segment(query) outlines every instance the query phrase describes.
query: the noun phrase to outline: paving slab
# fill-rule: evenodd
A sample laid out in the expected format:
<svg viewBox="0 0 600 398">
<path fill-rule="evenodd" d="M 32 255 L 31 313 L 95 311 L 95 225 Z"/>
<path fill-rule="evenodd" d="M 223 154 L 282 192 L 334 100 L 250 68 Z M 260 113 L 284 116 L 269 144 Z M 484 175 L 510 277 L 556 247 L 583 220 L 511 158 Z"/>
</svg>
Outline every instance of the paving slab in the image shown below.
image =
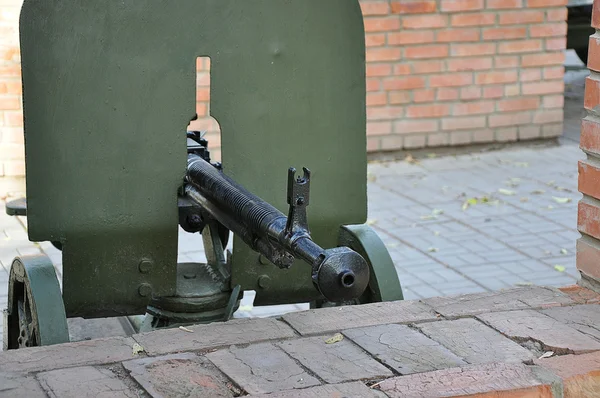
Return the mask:
<svg viewBox="0 0 600 398">
<path fill-rule="evenodd" d="M 531 362 L 535 357 L 531 352 L 492 329 L 478 321 L 470 318 L 415 325 L 426 335 L 439 343 L 470 364 L 479 364 L 495 362 L 516 363 Z"/>
<path fill-rule="evenodd" d="M 302 335 L 321 334 L 340 331 L 346 329 L 378 325 L 388 323 L 410 323 L 437 319 L 436 315 L 429 306 L 417 301 L 397 301 L 386 303 L 375 303 L 356 306 L 348 306 L 327 308 L 293 313 L 284 315 L 283 320 L 293 327 L 296 331 Z"/>
<path fill-rule="evenodd" d="M 551 371 L 563 380 L 564 392 L 564 398 L 595 398 L 599 396 L 600 388 L 600 352 L 578 355 L 566 355 L 536 360 L 535 364 Z"/>
<path fill-rule="evenodd" d="M 123 363 L 124 367 L 130 374 L 153 398 L 186 397 L 194 396 L 201 397 L 234 397 L 233 388 L 228 379 L 211 364 L 208 360 L 193 353 L 183 353 L 128 361 Z"/>
<path fill-rule="evenodd" d="M 326 343 L 327 337 L 311 337 L 286 341 L 278 344 L 278 346 L 327 383 L 339 383 L 357 380 L 366 380 L 393 376 L 392 372 L 374 359 L 353 343 L 346 339 L 330 344 Z"/>
<path fill-rule="evenodd" d="M 556 289 L 552 289 L 543 287 L 525 287 L 500 291 L 492 294 L 485 293 L 447 297 L 437 297 L 425 300 L 424 302 L 432 307 L 437 312 L 447 317 L 455 317 L 471 315 L 487 312 L 556 306 L 561 305 L 572 304 L 573 302 L 567 295 Z"/>
<path fill-rule="evenodd" d="M 37 372 L 69 367 L 114 363 L 134 358 L 133 349 L 135 342 L 132 338 L 113 337 L 100 339 L 40 347 L 35 347 L 24 349 L 4 351 L 0 352 L 0 372 Z"/>
<path fill-rule="evenodd" d="M 528 341 L 532 340 L 540 343 L 545 350 L 561 354 L 576 353 L 584 353 L 597 350 L 600 350 L 600 341 L 580 332 L 573 328 L 562 323 L 555 319 L 536 311 L 530 310 L 521 310 L 517 311 L 510 311 L 476 315 L 479 319 L 512 339 L 520 341 Z"/>
<path fill-rule="evenodd" d="M 276 395 L 270 394 L 251 395 L 251 397 L 259 398 L 272 398 L 275 396 L 278 398 L 339 398 L 350 397 L 373 398 L 386 398 L 385 394 L 384 394 L 379 391 L 369 388 L 362 383 L 358 382 L 352 382 L 354 383 L 332 384 L 308 388 L 300 390 L 295 390 L 278 392 Z"/>
<path fill-rule="evenodd" d="M 600 305 L 596 304 L 590 304 L 584 305 L 551 308 L 551 309 L 541 311 L 542 313 L 563 323 L 583 333 L 593 337 L 600 341 Z"/>
<path fill-rule="evenodd" d="M 72 318 L 67 319 L 70 341 L 72 342 L 102 338 L 108 336 L 121 336 L 125 337 L 130 336 L 135 333 L 135 332 L 131 324 L 126 317 L 114 317 L 110 318 L 98 318 L 94 319 Z"/>
<path fill-rule="evenodd" d="M 253 344 L 245 348 L 233 346 L 228 349 L 220 350 L 207 354 L 207 358 L 239 386 L 250 394 L 262 394 L 321 385 L 320 381 L 309 374 L 282 350 L 274 345 L 269 343 Z"/>
<path fill-rule="evenodd" d="M 46 395 L 39 383 L 34 376 L 23 376 L 0 373 L 0 398 L 46 398 Z"/>
<path fill-rule="evenodd" d="M 375 358 L 393 369 L 402 375 L 426 372 L 447 368 L 461 366 L 467 364 L 464 360 L 437 342 L 427 337 L 417 330 L 404 325 L 390 324 L 363 328 L 346 330 L 342 333 L 352 340 Z"/>
<path fill-rule="evenodd" d="M 123 398 L 138 398 L 141 391 L 133 391 L 121 380 L 109 370 L 87 366 L 73 368 L 53 370 L 53 371 L 39 373 L 37 377 L 40 383 L 49 395 L 54 397 L 69 398 L 93 398 L 100 397 Z"/>
<path fill-rule="evenodd" d="M 498 364 L 492 363 L 460 368 L 453 368 L 392 378 L 382 382 L 379 387 L 385 394 L 392 398 L 425 398 L 448 397 L 465 397 L 469 396 L 486 397 L 546 397 L 551 395 L 553 379 L 551 375 L 537 369 L 520 364 Z"/>
<path fill-rule="evenodd" d="M 159 355 L 190 350 L 199 350 L 237 344 L 242 344 L 295 337 L 296 335 L 292 329 L 283 322 L 273 319 L 255 319 L 237 319 L 226 322 L 192 326 L 188 327 L 192 333 L 178 329 L 170 329 L 138 334 L 132 336 L 147 352 L 153 355 Z"/>
</svg>

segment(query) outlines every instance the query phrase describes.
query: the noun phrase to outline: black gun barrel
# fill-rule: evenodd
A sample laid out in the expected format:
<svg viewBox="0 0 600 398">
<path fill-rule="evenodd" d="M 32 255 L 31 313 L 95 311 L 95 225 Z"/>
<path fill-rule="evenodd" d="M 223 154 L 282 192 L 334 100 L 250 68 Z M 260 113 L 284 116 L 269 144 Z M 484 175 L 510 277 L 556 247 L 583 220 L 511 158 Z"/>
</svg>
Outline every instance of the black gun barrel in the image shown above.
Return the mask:
<svg viewBox="0 0 600 398">
<path fill-rule="evenodd" d="M 350 248 L 342 247 L 325 250 L 314 242 L 307 231 L 296 231 L 292 233 L 286 228 L 287 218 L 283 213 L 265 201 L 250 192 L 201 157 L 194 154 L 188 154 L 185 194 L 221 223 L 237 235 L 254 250 L 264 255 L 277 266 L 284 268 L 291 266 L 295 258 L 300 258 L 311 265 L 313 282 L 320 292 L 330 301 L 342 301 L 357 298 L 364 292 L 369 280 L 369 271 L 365 259 Z"/>
</svg>

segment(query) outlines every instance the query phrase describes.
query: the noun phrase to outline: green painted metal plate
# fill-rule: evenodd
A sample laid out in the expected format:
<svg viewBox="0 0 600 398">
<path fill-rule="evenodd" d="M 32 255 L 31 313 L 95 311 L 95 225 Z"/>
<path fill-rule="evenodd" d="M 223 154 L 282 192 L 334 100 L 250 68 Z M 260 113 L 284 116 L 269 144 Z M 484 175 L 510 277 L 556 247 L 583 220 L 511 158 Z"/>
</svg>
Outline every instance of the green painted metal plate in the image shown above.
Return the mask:
<svg viewBox="0 0 600 398">
<path fill-rule="evenodd" d="M 64 298 L 68 316 L 96 316 L 143 313 L 148 299 L 137 294 L 139 283 L 151 284 L 154 295 L 174 294 L 177 251 L 177 189 L 186 168 L 185 129 L 195 110 L 195 57 L 211 56 L 211 114 L 221 124 L 224 171 L 250 190 L 286 212 L 286 171 L 289 166 L 310 168 L 313 174 L 309 222 L 316 242 L 328 248 L 336 245 L 339 225 L 364 223 L 366 216 L 365 60 L 363 23 L 358 0 L 180 0 L 174 3 L 158 0 L 83 2 L 79 0 L 25 0 L 20 23 L 27 167 L 28 230 L 33 241 L 51 240 L 63 242 Z M 307 265 L 299 264 L 286 272 L 258 263 L 258 256 L 237 239 L 234 243 L 232 283 L 246 290 L 257 290 L 257 303 L 295 302 L 315 295 Z M 257 277 L 267 273 L 273 280 L 270 290 L 258 290 Z M 150 273 L 140 274 L 137 265 L 143 257 L 154 263 Z"/>
</svg>

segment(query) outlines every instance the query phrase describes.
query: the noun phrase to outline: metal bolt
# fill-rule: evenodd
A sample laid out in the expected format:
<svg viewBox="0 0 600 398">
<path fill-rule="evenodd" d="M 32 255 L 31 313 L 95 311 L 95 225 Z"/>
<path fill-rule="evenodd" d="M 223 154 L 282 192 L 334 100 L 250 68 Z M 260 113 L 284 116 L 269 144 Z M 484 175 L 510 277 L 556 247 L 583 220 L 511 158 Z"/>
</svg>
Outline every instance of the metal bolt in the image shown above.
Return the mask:
<svg viewBox="0 0 600 398">
<path fill-rule="evenodd" d="M 261 275 L 258 279 L 258 284 L 260 288 L 264 289 L 268 289 L 270 285 L 271 281 L 270 277 L 266 275 Z"/>
<path fill-rule="evenodd" d="M 150 260 L 144 259 L 142 260 L 141 260 L 138 267 L 140 272 L 145 274 L 149 272 L 152 266 L 152 262 Z"/>
<path fill-rule="evenodd" d="M 263 265 L 269 265 L 271 264 L 269 260 L 263 255 L 259 255 L 259 263 Z"/>
<path fill-rule="evenodd" d="M 140 296 L 145 297 L 149 296 L 152 292 L 152 288 L 149 284 L 145 283 L 143 283 L 139 286 L 138 290 L 138 294 L 139 292 Z"/>
</svg>

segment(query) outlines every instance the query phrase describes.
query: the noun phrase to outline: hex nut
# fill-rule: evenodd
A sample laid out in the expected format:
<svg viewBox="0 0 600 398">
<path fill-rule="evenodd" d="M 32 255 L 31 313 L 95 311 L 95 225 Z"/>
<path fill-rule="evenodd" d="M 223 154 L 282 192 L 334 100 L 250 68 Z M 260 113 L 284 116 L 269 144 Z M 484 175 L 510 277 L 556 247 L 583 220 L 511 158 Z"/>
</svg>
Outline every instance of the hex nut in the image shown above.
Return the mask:
<svg viewBox="0 0 600 398">
<path fill-rule="evenodd" d="M 147 259 L 142 259 L 144 260 L 141 260 L 138 267 L 140 272 L 146 274 L 144 273 L 149 273 L 151 268 L 152 268 L 152 263 L 151 261 Z"/>
<path fill-rule="evenodd" d="M 143 297 L 145 297 L 149 296 L 152 292 L 152 288 L 149 284 L 145 283 L 143 283 L 139 286 L 138 291 L 139 295 Z"/>
<path fill-rule="evenodd" d="M 261 275 L 258 279 L 258 284 L 260 288 L 264 289 L 268 289 L 271 283 L 271 280 L 269 276 L 265 275 Z"/>
</svg>

